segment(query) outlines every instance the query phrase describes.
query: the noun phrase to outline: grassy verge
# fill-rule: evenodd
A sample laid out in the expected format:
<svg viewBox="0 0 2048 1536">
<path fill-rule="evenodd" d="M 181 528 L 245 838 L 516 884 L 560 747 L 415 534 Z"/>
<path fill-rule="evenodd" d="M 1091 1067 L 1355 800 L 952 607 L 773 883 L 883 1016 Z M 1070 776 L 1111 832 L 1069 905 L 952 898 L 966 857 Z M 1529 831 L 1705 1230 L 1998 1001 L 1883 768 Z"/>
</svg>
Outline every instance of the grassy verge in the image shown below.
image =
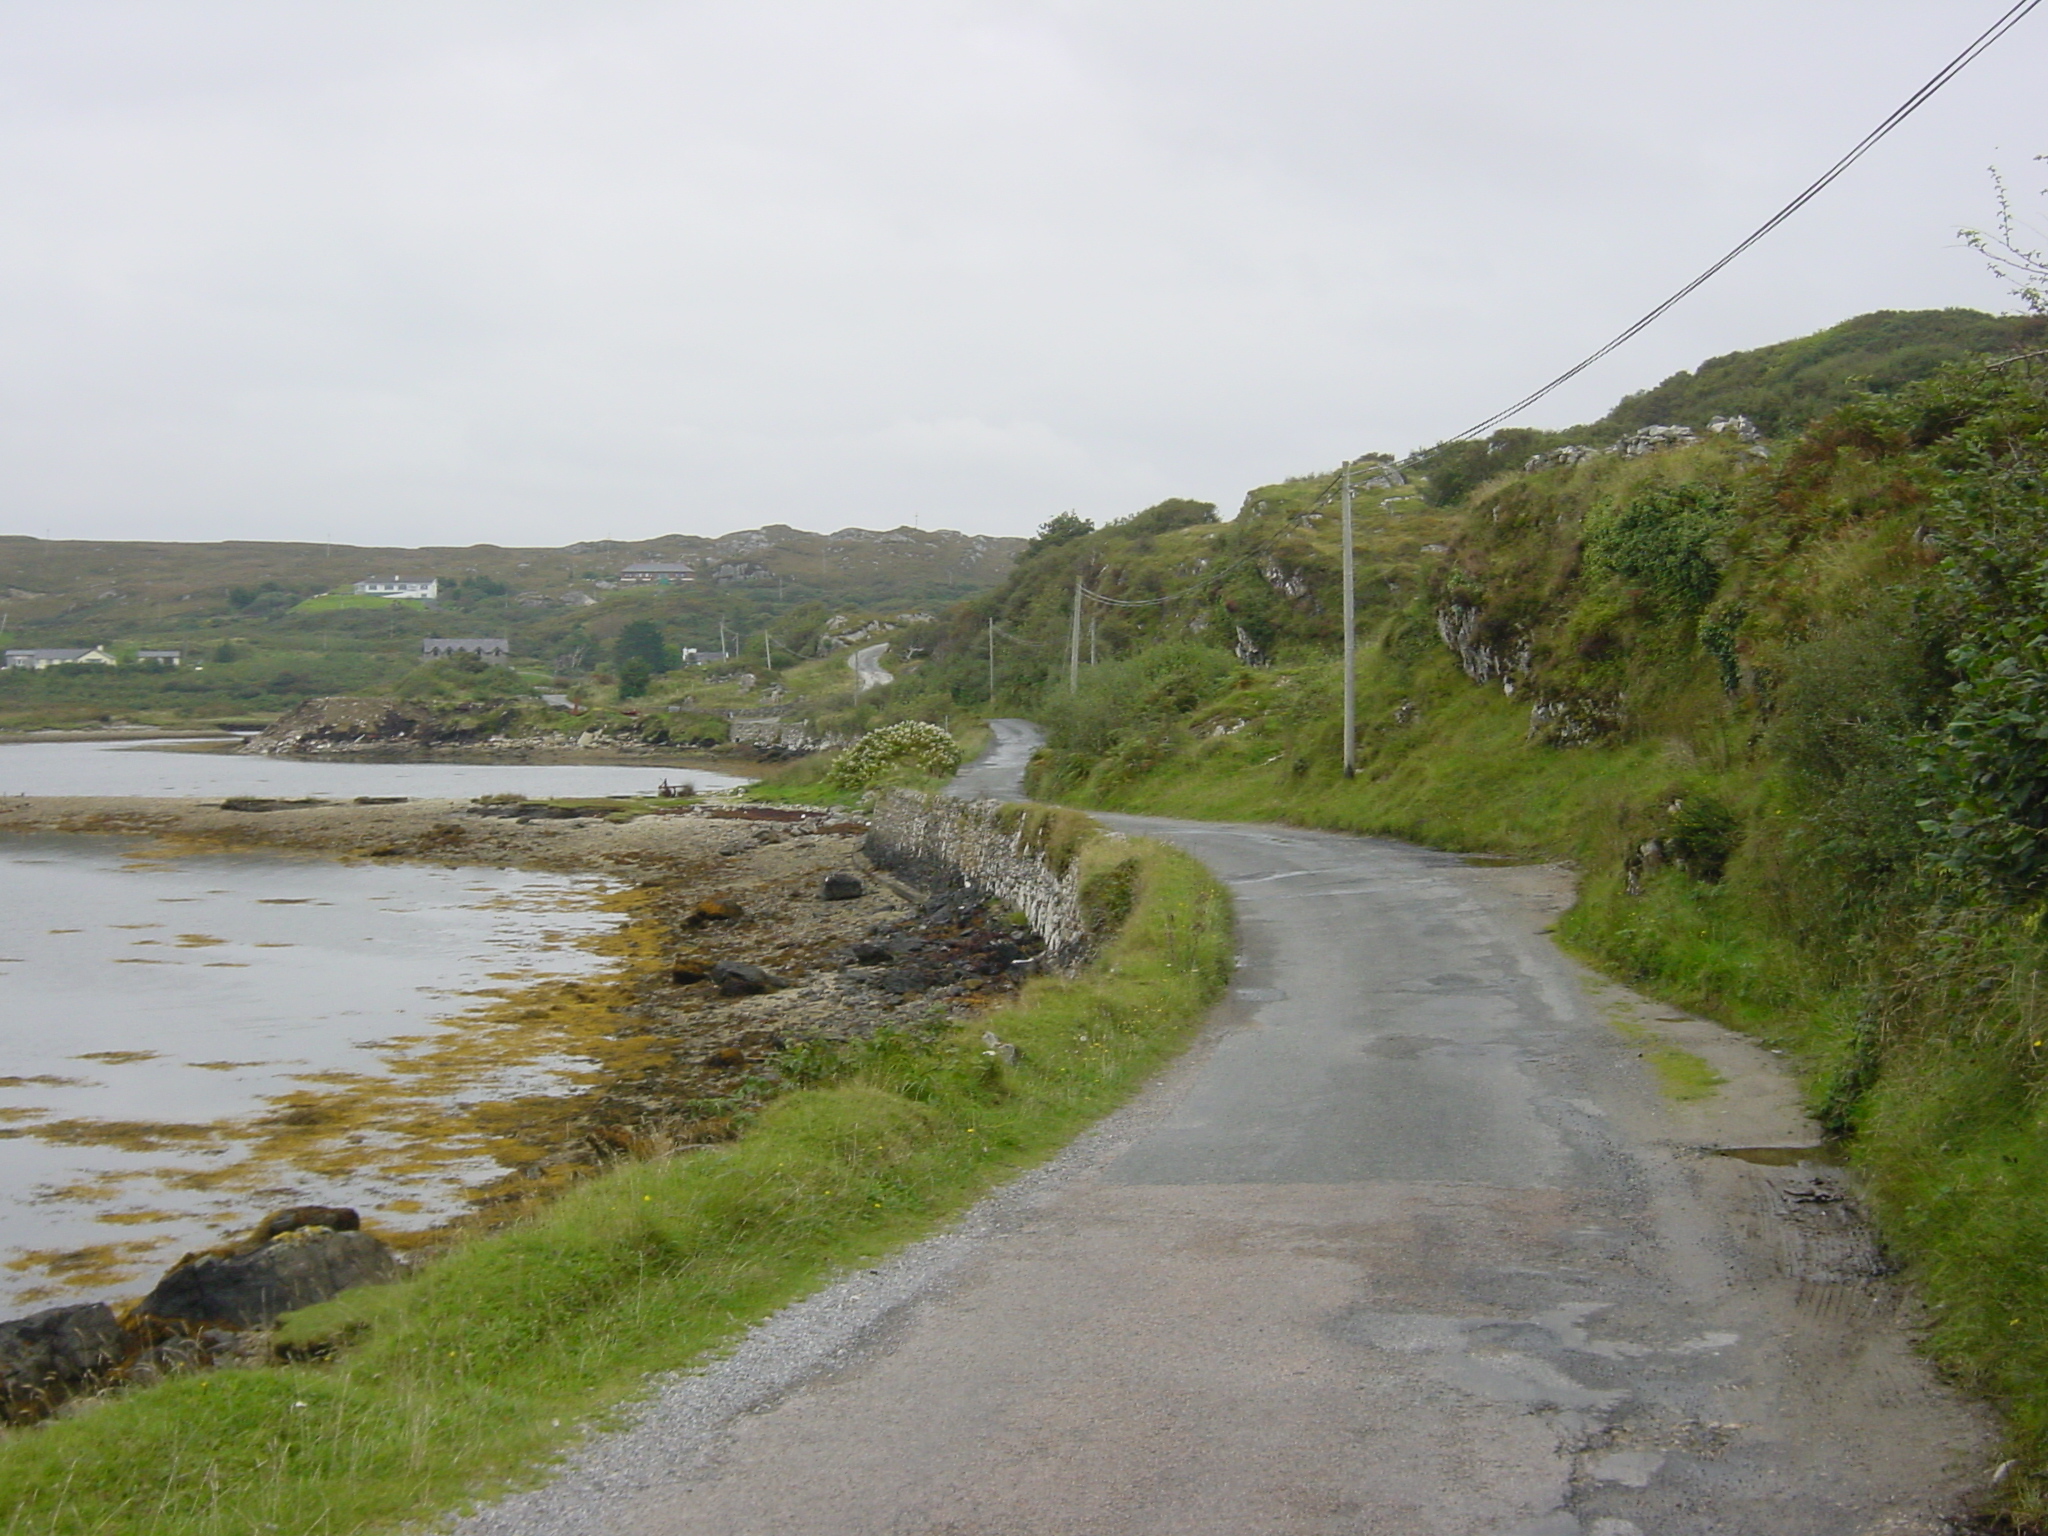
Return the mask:
<svg viewBox="0 0 2048 1536">
<path fill-rule="evenodd" d="M 1035 980 L 1015 1004 L 973 1025 L 896 1032 L 803 1065 L 814 1084 L 774 1102 L 738 1143 L 628 1166 L 579 1186 L 527 1224 L 472 1242 L 406 1283 L 353 1293 L 293 1318 L 287 1335 L 305 1350 L 337 1346 L 330 1359 L 182 1378 L 0 1440 L 0 1530 L 15 1536 L 223 1536 L 384 1530 L 524 1478 L 582 1422 L 641 1391 L 647 1372 L 687 1366 L 752 1322 L 830 1277 L 929 1231 L 1008 1175 L 1040 1161 L 1125 1097 L 1182 1046 L 1228 978 L 1231 950 L 1227 895 L 1191 858 L 1154 843 L 1100 839 L 1079 846 L 1083 875 L 1116 873 L 1129 916 L 1081 978 Z M 1014 1066 L 988 1056 L 978 1037 L 986 1026 L 1019 1048 Z"/>
</svg>

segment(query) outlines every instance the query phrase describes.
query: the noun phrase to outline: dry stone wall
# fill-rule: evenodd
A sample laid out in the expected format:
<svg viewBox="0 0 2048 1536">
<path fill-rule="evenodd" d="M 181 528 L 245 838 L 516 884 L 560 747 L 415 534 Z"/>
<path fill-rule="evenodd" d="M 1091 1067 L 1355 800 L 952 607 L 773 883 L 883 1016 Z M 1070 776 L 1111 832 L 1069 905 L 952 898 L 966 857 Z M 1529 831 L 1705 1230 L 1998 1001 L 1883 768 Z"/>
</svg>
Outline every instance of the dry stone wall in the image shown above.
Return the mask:
<svg viewBox="0 0 2048 1536">
<path fill-rule="evenodd" d="M 1040 854 L 1024 845 L 1022 824 L 1004 816 L 1000 801 L 970 801 L 893 790 L 882 797 L 871 815 L 866 851 L 872 862 L 926 884 L 962 891 L 1017 909 L 1045 943 L 1044 961 L 1066 971 L 1085 956 L 1089 937 L 1081 900 L 1078 859 L 1064 873 L 1053 870 Z"/>
</svg>

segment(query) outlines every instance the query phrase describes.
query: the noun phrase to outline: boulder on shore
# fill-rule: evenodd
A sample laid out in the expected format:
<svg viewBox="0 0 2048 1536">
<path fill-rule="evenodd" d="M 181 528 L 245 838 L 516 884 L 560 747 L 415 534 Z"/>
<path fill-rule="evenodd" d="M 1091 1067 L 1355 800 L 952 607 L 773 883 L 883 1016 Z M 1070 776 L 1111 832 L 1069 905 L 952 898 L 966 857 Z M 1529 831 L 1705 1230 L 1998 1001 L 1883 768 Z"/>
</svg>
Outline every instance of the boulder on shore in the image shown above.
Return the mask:
<svg viewBox="0 0 2048 1536">
<path fill-rule="evenodd" d="M 141 1340 L 126 1330 L 104 1302 L 59 1307 L 0 1323 L 0 1423 L 26 1423 L 41 1418 L 66 1397 L 97 1382 L 136 1353 Z"/>
<path fill-rule="evenodd" d="M 708 975 L 721 994 L 727 996 L 750 996 L 790 987 L 792 982 L 759 966 L 744 962 L 721 961 L 711 967 Z"/>
<path fill-rule="evenodd" d="M 170 1269 L 137 1308 L 138 1320 L 185 1330 L 200 1327 L 257 1328 L 270 1326 L 281 1314 L 331 1298 L 352 1286 L 397 1278 L 401 1267 L 389 1249 L 371 1234 L 316 1225 L 299 1227 L 245 1252 L 196 1254 Z"/>
</svg>

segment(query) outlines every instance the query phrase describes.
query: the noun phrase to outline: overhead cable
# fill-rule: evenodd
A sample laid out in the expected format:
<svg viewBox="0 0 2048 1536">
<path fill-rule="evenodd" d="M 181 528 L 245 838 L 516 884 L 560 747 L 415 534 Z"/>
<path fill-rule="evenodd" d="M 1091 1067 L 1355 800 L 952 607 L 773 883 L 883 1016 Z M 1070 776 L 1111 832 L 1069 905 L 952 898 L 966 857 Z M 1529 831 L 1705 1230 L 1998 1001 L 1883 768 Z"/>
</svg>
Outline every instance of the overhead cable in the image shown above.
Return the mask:
<svg viewBox="0 0 2048 1536">
<path fill-rule="evenodd" d="M 1481 439 L 1512 417 L 1540 400 L 1638 335 L 1812 200 L 1959 73 L 2034 10 L 2042 0 L 2018 0 L 2008 10 L 1805 189 L 1711 265 L 1590 355 L 1526 396 L 1462 432 L 1450 441 Z"/>
</svg>

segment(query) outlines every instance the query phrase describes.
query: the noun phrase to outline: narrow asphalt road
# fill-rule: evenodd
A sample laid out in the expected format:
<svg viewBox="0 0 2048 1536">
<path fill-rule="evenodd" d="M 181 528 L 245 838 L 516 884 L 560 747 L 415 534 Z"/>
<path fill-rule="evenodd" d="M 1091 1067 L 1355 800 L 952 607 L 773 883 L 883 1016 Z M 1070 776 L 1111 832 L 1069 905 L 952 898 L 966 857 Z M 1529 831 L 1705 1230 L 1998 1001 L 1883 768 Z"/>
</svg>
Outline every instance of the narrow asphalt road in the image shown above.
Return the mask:
<svg viewBox="0 0 2048 1536">
<path fill-rule="evenodd" d="M 880 659 L 890 646 L 886 641 L 858 648 L 848 656 L 848 663 L 856 678 L 856 693 L 864 692 L 871 688 L 884 686 L 894 681 L 894 675 L 881 667 Z"/>
<path fill-rule="evenodd" d="M 1052 1164 L 985 1203 L 962 1227 L 782 1314 L 715 1369 L 670 1384 L 628 1433 L 598 1437 L 549 1488 L 499 1504 L 464 1529 L 522 1536 L 819 1533 L 834 1536 L 1338 1536 L 1897 1536 L 1937 1532 L 1992 1459 L 1983 1424 L 1912 1355 L 1902 1305 L 1838 1175 L 1815 1162 L 1756 1163 L 1708 1149 L 1801 1144 L 1812 1132 L 1767 1052 L 1601 981 L 1562 955 L 1545 935 L 1570 893 L 1552 867 L 1490 867 L 1387 841 L 1267 827 L 1105 817 L 1116 828 L 1170 839 L 1205 859 L 1235 892 L 1242 940 L 1237 983 L 1200 1047 L 1144 1095 Z M 1728 1081 L 1712 1098 L 1681 1105 L 1661 1097 L 1651 1065 L 1660 1043 L 1701 1055 Z"/>
</svg>

